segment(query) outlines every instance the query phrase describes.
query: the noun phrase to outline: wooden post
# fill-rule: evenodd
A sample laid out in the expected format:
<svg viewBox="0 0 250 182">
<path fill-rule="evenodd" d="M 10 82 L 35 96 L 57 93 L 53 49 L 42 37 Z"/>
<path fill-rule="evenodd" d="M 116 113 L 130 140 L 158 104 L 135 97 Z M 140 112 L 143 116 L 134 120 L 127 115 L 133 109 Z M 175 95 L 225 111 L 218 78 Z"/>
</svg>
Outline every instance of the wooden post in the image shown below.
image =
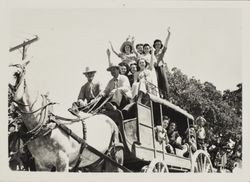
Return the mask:
<svg viewBox="0 0 250 182">
<path fill-rule="evenodd" d="M 17 50 L 17 49 L 22 48 L 22 60 L 24 60 L 26 56 L 27 47 L 25 46 L 29 45 L 34 42 L 38 40 L 38 36 L 36 36 L 36 37 L 30 40 L 25 41 L 22 43 L 16 46 L 9 49 L 9 53 L 10 52 Z"/>
<path fill-rule="evenodd" d="M 24 60 L 26 56 L 26 49 L 27 51 L 25 44 L 23 47 L 22 56 L 22 60 Z M 24 41 L 23 43 L 25 43 Z"/>
<path fill-rule="evenodd" d="M 153 136 L 152 134 L 153 139 L 153 143 L 154 153 L 154 158 L 156 158 L 156 143 L 155 145 L 156 141 L 155 137 L 154 122 L 154 117 L 153 108 L 153 104 L 152 100 L 150 100 L 150 104 L 151 114 L 151 121 Z"/>
<path fill-rule="evenodd" d="M 161 125 L 163 129 L 163 117 L 162 108 L 162 104 L 160 104 L 160 115 Z M 165 159 L 165 139 L 162 143 L 163 159 L 164 161 Z"/>
</svg>

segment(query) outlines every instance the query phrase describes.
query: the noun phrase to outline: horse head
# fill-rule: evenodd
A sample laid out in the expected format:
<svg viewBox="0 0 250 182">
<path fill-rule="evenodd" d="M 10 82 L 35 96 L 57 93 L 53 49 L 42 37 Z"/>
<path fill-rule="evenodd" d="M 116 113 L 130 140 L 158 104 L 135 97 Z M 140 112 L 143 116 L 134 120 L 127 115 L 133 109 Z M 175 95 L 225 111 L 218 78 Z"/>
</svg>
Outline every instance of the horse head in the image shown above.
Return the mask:
<svg viewBox="0 0 250 182">
<path fill-rule="evenodd" d="M 24 93 L 25 89 L 25 80 L 26 66 L 31 62 L 29 61 L 25 61 L 27 62 L 16 64 L 10 64 L 9 67 L 13 68 L 12 74 L 10 79 L 10 83 L 8 84 L 10 92 L 11 92 L 13 97 L 12 99 L 15 101 L 19 101 L 22 97 Z"/>
</svg>

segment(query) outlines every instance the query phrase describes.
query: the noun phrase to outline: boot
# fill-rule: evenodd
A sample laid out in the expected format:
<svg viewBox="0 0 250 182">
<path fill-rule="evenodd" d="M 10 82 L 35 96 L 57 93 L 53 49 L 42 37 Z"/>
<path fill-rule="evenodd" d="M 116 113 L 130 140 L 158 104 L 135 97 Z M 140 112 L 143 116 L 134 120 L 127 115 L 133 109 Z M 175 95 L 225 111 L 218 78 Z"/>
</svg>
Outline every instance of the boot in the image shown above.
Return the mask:
<svg viewBox="0 0 250 182">
<path fill-rule="evenodd" d="M 80 117 L 79 114 L 79 113 L 78 109 L 69 108 L 68 111 L 75 116 Z"/>
</svg>

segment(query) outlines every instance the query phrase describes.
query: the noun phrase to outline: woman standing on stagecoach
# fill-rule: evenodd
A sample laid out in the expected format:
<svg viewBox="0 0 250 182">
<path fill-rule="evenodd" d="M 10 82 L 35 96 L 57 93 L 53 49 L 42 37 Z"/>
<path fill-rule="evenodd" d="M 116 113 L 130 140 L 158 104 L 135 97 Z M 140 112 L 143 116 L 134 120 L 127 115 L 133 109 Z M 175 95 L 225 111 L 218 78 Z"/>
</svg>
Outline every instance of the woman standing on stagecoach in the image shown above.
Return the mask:
<svg viewBox="0 0 250 182">
<path fill-rule="evenodd" d="M 155 57 L 153 53 L 154 52 L 152 47 L 148 44 L 146 42 L 143 46 L 143 54 L 139 57 L 141 58 L 145 60 L 146 60 L 146 62 L 150 63 L 147 68 L 148 69 L 151 71 L 151 75 L 152 81 L 149 83 L 151 83 L 150 86 L 156 93 L 153 95 L 159 96 L 159 92 L 158 87 L 156 71 L 154 68 L 154 65 L 156 61 Z"/>
<path fill-rule="evenodd" d="M 122 62 L 127 64 L 129 67 L 132 62 L 137 60 L 137 55 L 134 53 L 133 42 L 134 41 L 132 37 L 132 42 L 131 40 L 130 42 L 128 37 L 124 43 L 123 41 L 123 45 L 122 43 L 120 50 L 120 53 L 117 53 L 114 48 L 111 42 L 109 42 L 111 47 L 111 49 L 115 55 L 117 55 L 120 59 L 121 57 Z"/>
<path fill-rule="evenodd" d="M 146 59 L 142 58 L 139 59 L 138 63 L 139 71 L 134 74 L 134 82 L 132 86 L 132 96 L 133 98 L 138 95 L 139 90 L 145 93 L 148 92 L 155 95 L 158 95 L 156 88 L 149 86 L 150 84 L 155 85 L 157 85 L 157 83 L 155 83 L 153 78 L 153 74 L 155 74 L 153 68 L 153 54 L 151 54 L 151 56 L 150 63 L 148 63 Z"/>
<path fill-rule="evenodd" d="M 168 99 L 169 95 L 169 85 L 167 77 L 167 72 L 166 74 L 167 68 L 167 66 L 163 59 L 164 56 L 166 52 L 168 43 L 170 36 L 170 27 L 168 27 L 168 34 L 166 39 L 164 45 L 163 45 L 161 40 L 157 39 L 154 42 L 153 46 L 155 49 L 154 54 L 156 58 L 157 62 L 154 66 L 156 71 L 158 82 L 158 86 L 160 90 L 162 93 L 163 98 Z"/>
</svg>

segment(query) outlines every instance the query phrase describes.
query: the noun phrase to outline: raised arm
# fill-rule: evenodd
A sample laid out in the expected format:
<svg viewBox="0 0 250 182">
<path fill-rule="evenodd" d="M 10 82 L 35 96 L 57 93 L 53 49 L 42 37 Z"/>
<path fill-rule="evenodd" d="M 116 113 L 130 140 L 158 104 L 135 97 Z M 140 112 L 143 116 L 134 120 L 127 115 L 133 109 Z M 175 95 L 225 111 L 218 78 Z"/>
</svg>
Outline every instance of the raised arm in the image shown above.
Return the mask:
<svg viewBox="0 0 250 182">
<path fill-rule="evenodd" d="M 108 61 L 109 65 L 111 64 L 111 60 L 110 56 L 111 58 L 111 53 L 109 49 L 107 49 L 106 52 L 108 57 Z"/>
<path fill-rule="evenodd" d="M 154 53 L 153 47 L 151 47 L 151 51 L 150 64 L 149 63 L 148 69 L 152 71 L 154 66 L 154 55 L 153 51 Z"/>
<path fill-rule="evenodd" d="M 164 46 L 166 48 L 167 48 L 170 37 L 171 33 L 170 32 L 170 27 L 168 27 L 167 32 L 168 30 L 168 34 L 165 41 Z"/>
<path fill-rule="evenodd" d="M 131 37 L 129 34 L 128 37 L 127 36 L 126 41 L 130 41 L 129 40 Z"/>
<path fill-rule="evenodd" d="M 132 49 L 136 56 L 137 58 L 139 55 L 139 54 L 136 50 L 134 45 L 135 39 L 133 36 L 131 40 L 132 44 Z"/>
<path fill-rule="evenodd" d="M 111 48 L 111 49 L 115 55 L 116 54 L 119 58 L 120 56 L 120 54 L 119 54 L 115 51 L 113 46 L 111 42 L 112 41 L 109 41 Z"/>
<path fill-rule="evenodd" d="M 160 54 L 158 59 L 157 60 L 158 65 L 161 60 L 163 64 L 164 63 L 163 58 L 166 52 L 167 48 L 171 33 L 170 32 L 170 27 L 168 27 L 167 32 L 168 30 L 168 34 L 165 41 L 161 54 Z"/>
</svg>

